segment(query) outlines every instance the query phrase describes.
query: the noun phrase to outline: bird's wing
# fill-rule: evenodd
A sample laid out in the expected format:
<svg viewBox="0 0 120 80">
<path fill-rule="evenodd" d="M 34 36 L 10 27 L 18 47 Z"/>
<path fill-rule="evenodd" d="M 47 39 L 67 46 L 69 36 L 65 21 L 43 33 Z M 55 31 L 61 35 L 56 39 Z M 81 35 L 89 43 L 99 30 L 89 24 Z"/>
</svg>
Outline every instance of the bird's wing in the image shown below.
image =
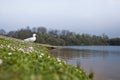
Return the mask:
<svg viewBox="0 0 120 80">
<path fill-rule="evenodd" d="M 32 41 L 32 37 L 24 39 L 24 41 Z"/>
</svg>

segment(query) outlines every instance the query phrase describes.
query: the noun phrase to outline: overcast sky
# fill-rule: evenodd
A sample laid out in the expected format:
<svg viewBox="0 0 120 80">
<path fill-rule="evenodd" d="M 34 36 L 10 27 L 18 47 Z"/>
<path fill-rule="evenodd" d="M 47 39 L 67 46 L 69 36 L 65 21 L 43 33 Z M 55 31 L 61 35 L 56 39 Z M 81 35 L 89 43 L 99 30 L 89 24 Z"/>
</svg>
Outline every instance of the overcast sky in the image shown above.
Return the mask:
<svg viewBox="0 0 120 80">
<path fill-rule="evenodd" d="M 111 37 L 120 37 L 120 0 L 0 0 L 0 29 L 5 29 L 6 31 L 15 30 L 19 29 L 24 28 L 27 26 L 33 27 L 44 26 L 49 29 L 58 29 L 62 30 L 63 29 L 72 31 L 78 33 L 86 33 L 91 34 L 100 35 L 104 33 Z"/>
</svg>

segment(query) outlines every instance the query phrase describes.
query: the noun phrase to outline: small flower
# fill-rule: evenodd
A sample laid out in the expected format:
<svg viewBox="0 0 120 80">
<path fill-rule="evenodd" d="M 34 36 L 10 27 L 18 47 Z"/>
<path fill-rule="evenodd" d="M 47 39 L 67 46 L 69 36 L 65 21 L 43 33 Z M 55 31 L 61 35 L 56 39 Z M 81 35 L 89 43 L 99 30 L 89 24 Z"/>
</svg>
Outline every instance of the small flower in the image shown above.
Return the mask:
<svg viewBox="0 0 120 80">
<path fill-rule="evenodd" d="M 61 62 L 61 59 L 59 58 L 56 59 L 58 60 L 56 61 Z"/>
<path fill-rule="evenodd" d="M 0 59 L 0 65 L 4 62 L 2 61 L 4 60 Z"/>
<path fill-rule="evenodd" d="M 44 53 L 41 53 L 42 56 L 44 56 Z"/>
<path fill-rule="evenodd" d="M 33 47 L 29 47 L 30 50 L 34 50 L 34 48 Z"/>
<path fill-rule="evenodd" d="M 12 55 L 11 51 L 10 53 L 9 51 L 8 55 Z"/>
<path fill-rule="evenodd" d="M 10 45 L 7 45 L 8 48 L 10 48 Z"/>
<path fill-rule="evenodd" d="M 63 63 L 60 62 L 59 64 L 61 65 Z"/>
<path fill-rule="evenodd" d="M 20 48 L 17 50 L 24 52 L 24 49 Z"/>
<path fill-rule="evenodd" d="M 50 58 L 50 56 L 47 57 Z"/>
<path fill-rule="evenodd" d="M 38 56 L 41 58 L 42 58 L 42 55 Z"/>
<path fill-rule="evenodd" d="M 0 47 L 1 48 L 3 48 L 5 46 L 1 44 Z"/>
</svg>

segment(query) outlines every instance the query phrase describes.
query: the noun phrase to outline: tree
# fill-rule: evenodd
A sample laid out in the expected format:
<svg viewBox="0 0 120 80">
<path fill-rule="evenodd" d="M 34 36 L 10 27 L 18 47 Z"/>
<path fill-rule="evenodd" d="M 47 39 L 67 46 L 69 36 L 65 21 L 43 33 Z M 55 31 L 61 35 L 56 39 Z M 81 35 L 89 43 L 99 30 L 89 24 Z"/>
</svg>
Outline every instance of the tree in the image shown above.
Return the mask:
<svg viewBox="0 0 120 80">
<path fill-rule="evenodd" d="M 0 29 L 0 35 L 5 35 L 6 33 L 6 31 L 4 29 Z"/>
<path fill-rule="evenodd" d="M 57 38 L 58 36 L 58 32 L 60 31 L 56 30 L 51 30 L 47 33 L 50 34 L 52 36 Z"/>
<path fill-rule="evenodd" d="M 8 32 L 7 36 L 11 37 L 15 37 L 15 31 L 12 31 Z"/>
<path fill-rule="evenodd" d="M 113 38 L 109 40 L 110 45 L 120 45 L 120 38 Z"/>
<path fill-rule="evenodd" d="M 37 30 L 37 32 L 42 33 L 46 33 L 47 31 L 48 30 L 44 27 L 38 27 Z"/>
</svg>

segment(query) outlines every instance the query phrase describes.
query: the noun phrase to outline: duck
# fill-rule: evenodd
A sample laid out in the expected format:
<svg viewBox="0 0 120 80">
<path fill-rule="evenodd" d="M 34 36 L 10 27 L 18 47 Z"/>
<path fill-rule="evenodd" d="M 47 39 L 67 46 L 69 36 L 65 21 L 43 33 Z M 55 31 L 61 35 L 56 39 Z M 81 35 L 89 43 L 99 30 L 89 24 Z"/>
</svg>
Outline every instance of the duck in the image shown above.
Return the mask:
<svg viewBox="0 0 120 80">
<path fill-rule="evenodd" d="M 36 34 L 34 33 L 32 37 L 24 39 L 24 41 L 28 42 L 32 42 L 36 41 Z"/>
</svg>

